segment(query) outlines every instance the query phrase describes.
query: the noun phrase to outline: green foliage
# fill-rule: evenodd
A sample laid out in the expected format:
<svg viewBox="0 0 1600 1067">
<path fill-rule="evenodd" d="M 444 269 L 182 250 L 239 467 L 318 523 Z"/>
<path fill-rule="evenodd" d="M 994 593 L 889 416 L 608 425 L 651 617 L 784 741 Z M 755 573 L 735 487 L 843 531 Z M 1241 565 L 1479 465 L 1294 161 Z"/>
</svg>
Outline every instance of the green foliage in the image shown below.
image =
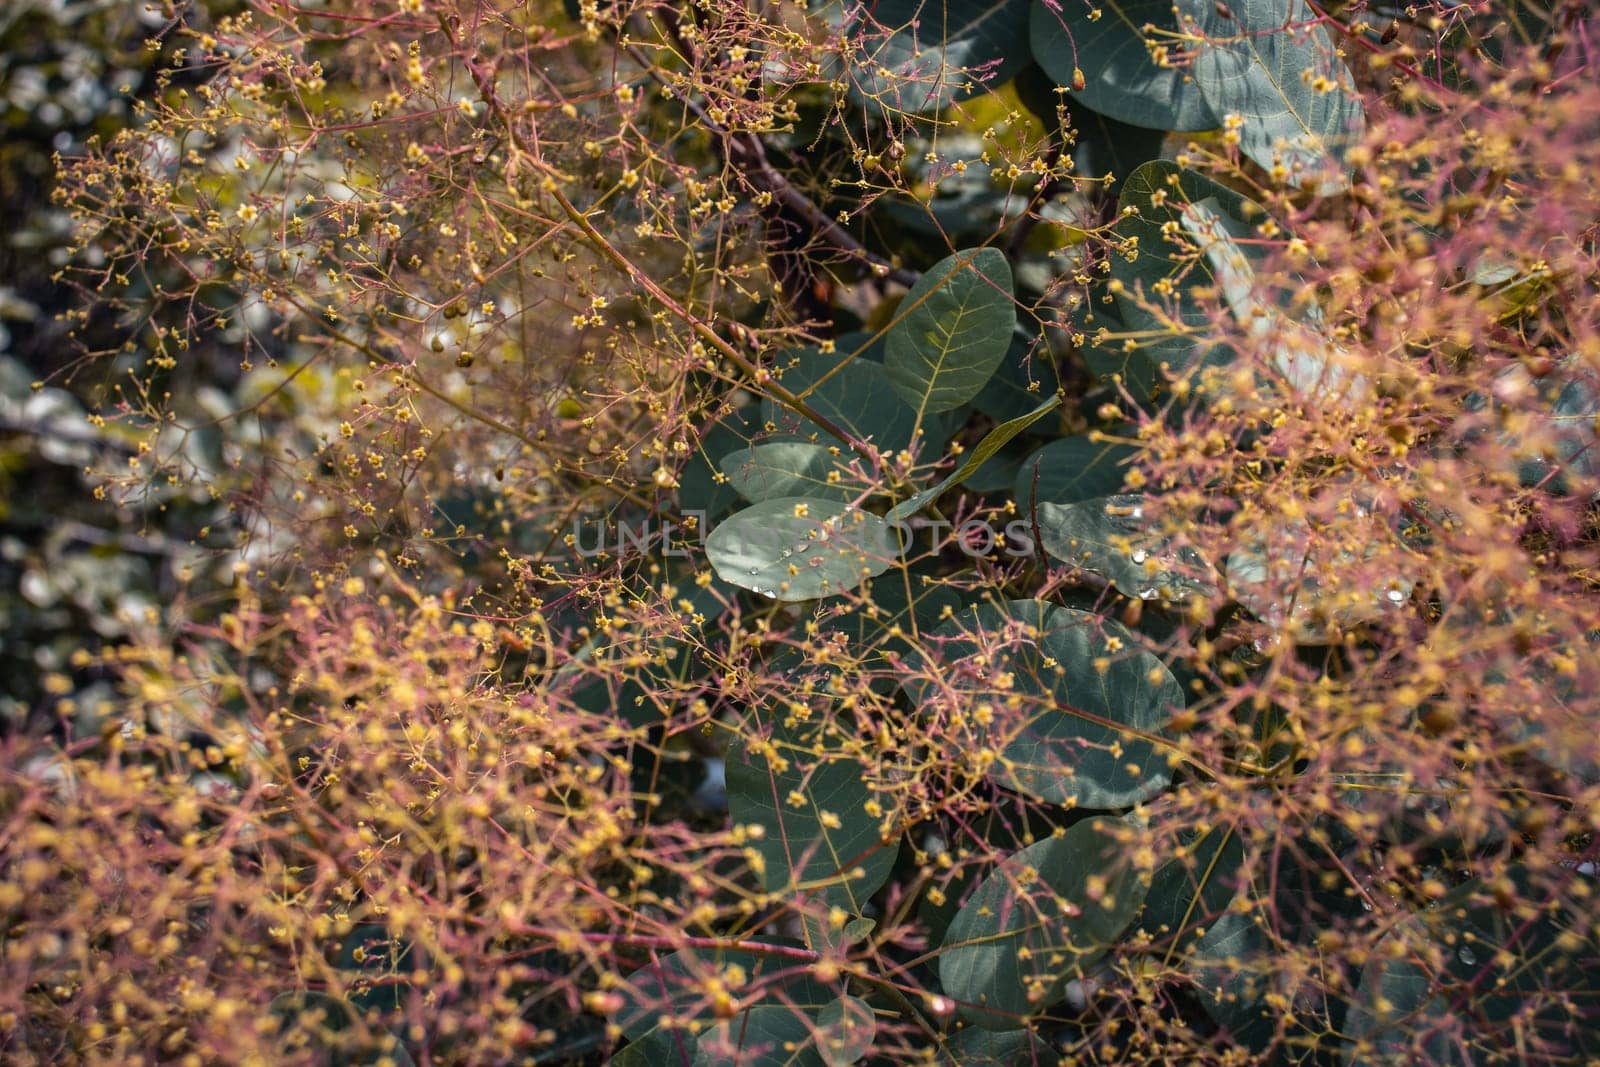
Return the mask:
<svg viewBox="0 0 1600 1067">
<path fill-rule="evenodd" d="M 350 0 L 339 6 L 172 4 L 106 52 L 139 76 L 125 107 L 101 90 L 115 72 L 68 42 L 29 45 L 33 25 L 127 28 L 92 5 L 29 5 L 1 16 L 0 122 L 38 145 L 65 143 L 59 200 L 16 230 L 0 315 L 28 344 L 0 363 L 0 477 L 6 487 L 2 658 L 22 680 L 1 706 L 9 768 L 0 779 L 0 1050 L 18 1061 L 765 1064 L 1578 1062 L 1596 1054 L 1600 717 L 1596 400 L 1600 395 L 1600 130 L 1587 9 L 1378 8 L 1291 0 L 1000 0 L 779 5 Z M 41 83 L 89 102 L 57 130 L 35 130 Z M 70 365 L 44 324 L 56 312 L 81 349 Z"/>
<path fill-rule="evenodd" d="M 1028 55 L 1025 22 L 1028 0 L 949 0 L 933 10 L 911 0 L 888 0 L 861 14 L 846 35 L 865 35 L 870 42 L 863 50 L 860 65 L 849 72 L 851 91 L 870 106 L 921 113 L 934 112 L 980 91 L 984 85 L 997 86 L 1007 81 Z"/>
<path fill-rule="evenodd" d="M 916 412 L 919 422 L 927 415 L 947 412 L 964 405 L 982 391 L 1008 350 L 1015 318 L 1010 265 L 997 249 L 985 248 L 947 258 L 930 269 L 906 295 L 887 335 L 884 368 L 895 391 Z"/>
<path fill-rule="evenodd" d="M 1225 7 L 1197 5 L 1197 22 L 1207 41 L 1194 61 L 1193 79 L 1213 115 L 1239 117 L 1240 150 L 1262 168 L 1281 174 L 1295 187 L 1316 178 L 1318 190 L 1330 195 L 1346 186 L 1345 150 L 1363 133 L 1364 113 L 1360 98 L 1350 90 L 1349 75 L 1336 52 L 1331 35 L 1305 0 L 1241 0 Z"/>
<path fill-rule="evenodd" d="M 1246 226 L 1264 217 L 1263 211 L 1246 197 L 1196 172 L 1161 159 L 1145 163 L 1125 179 L 1118 201 L 1117 236 L 1128 251 L 1111 259 L 1111 275 L 1118 314 L 1135 344 L 1129 361 L 1095 368 L 1102 373 L 1120 373 L 1138 401 L 1165 399 L 1166 380 L 1228 358 L 1206 341 L 1212 320 L 1212 303 L 1202 296 L 1217 282 L 1209 258 L 1196 262 L 1184 223 L 1190 205 L 1205 202 L 1226 218 Z"/>
<path fill-rule="evenodd" d="M 811 497 L 847 503 L 861 495 L 868 487 L 856 484 L 837 456 L 837 448 L 803 442 L 779 441 L 761 444 L 724 456 L 718 465 L 730 484 L 749 502 L 758 503 L 781 497 Z"/>
<path fill-rule="evenodd" d="M 783 497 L 767 500 L 733 514 L 715 528 L 706 540 L 706 557 L 724 580 L 777 600 L 796 601 L 843 593 L 855 587 L 860 581 L 888 570 L 896 556 L 893 529 L 876 515 L 842 503 L 821 498 Z"/>
<path fill-rule="evenodd" d="M 884 840 L 879 823 L 864 811 L 873 795 L 866 778 L 868 768 L 849 758 L 829 756 L 825 737 L 802 724 L 770 723 L 770 732 L 751 730 L 751 738 L 730 751 L 727 774 L 730 812 L 739 824 L 762 829 L 754 845 L 761 858 L 761 880 L 770 893 L 816 899 L 830 909 L 839 908 L 850 918 L 862 916 L 871 897 L 887 881 L 895 860 L 898 839 Z M 842 932 L 846 918 L 834 924 Z"/>
<path fill-rule="evenodd" d="M 1105 578 L 1125 596 L 1141 600 L 1180 600 L 1191 593 L 1211 589 L 1206 563 L 1192 547 L 1172 545 L 1172 539 L 1162 533 L 1148 514 L 1151 504 L 1143 495 L 1126 494 L 1086 499 L 1063 505 L 1045 502 L 1038 505 L 1038 523 L 1045 551 L 1063 562 Z"/>
<path fill-rule="evenodd" d="M 1031 1016 L 1045 1010 L 1062 995 L 1064 984 L 1104 955 L 1138 911 L 1146 891 L 1137 873 L 1119 859 L 1118 821 L 1096 817 L 1078 823 L 1063 833 L 1012 854 L 975 890 L 948 929 L 940 957 L 940 977 L 946 991 L 958 1001 L 966 1018 L 985 1029 L 1006 1030 L 1021 1028 Z"/>
<path fill-rule="evenodd" d="M 920 429 L 923 449 L 942 449 L 953 428 L 950 421 L 931 417 L 919 418 L 919 411 L 893 385 L 884 364 L 854 352 L 826 354 L 813 347 L 783 353 L 774 361 L 784 387 L 803 397 L 814 413 L 822 416 L 854 439 L 865 441 L 888 453 L 910 448 Z M 796 415 L 771 398 L 765 398 L 762 407 L 763 421 L 786 433 L 830 445 L 840 444 L 827 429 L 807 418 Z"/>
<path fill-rule="evenodd" d="M 1079 0 L 1033 0 L 1030 41 L 1035 58 L 1058 85 L 1071 87 L 1074 95 L 1094 111 L 1132 126 L 1161 130 L 1187 131 L 1208 129 L 1218 125 L 1218 117 L 1186 71 L 1169 62 L 1156 62 L 1151 49 L 1170 54 L 1180 28 L 1173 12 L 1186 9 L 1160 0 L 1117 0 L 1099 7 Z"/>
<path fill-rule="evenodd" d="M 1116 654 L 1131 648 L 1135 638 L 1119 625 L 1091 614 L 1032 600 L 971 608 L 933 632 L 940 657 L 926 665 L 931 678 L 907 683 L 907 691 L 928 716 L 952 698 L 975 718 L 974 743 L 1000 749 L 988 773 L 1009 787 L 1046 802 L 1104 809 L 1129 807 L 1153 796 L 1170 783 L 1170 768 L 1156 736 L 1171 710 L 1183 703 L 1183 693 L 1161 662 L 1146 652 L 1129 657 Z M 1001 690 L 987 677 L 970 678 L 960 671 L 941 679 L 941 665 L 968 661 L 983 663 L 1011 682 Z M 1004 710 L 1004 703 L 1021 703 L 1029 711 L 1020 723 Z M 1005 637 L 1014 627 L 1021 630 L 1020 638 Z"/>
<path fill-rule="evenodd" d="M 1137 455 L 1137 449 L 1129 445 L 1100 439 L 1089 434 L 1062 437 L 1041 446 L 1020 464 L 1013 487 L 1014 499 L 1022 506 L 1031 508 L 1035 503 L 1071 504 L 1095 498 L 1114 495 L 1122 489 L 1129 461 Z"/>
<path fill-rule="evenodd" d="M 1059 397 L 1053 397 L 1031 411 L 994 427 L 953 472 L 936 484 L 913 495 L 890 510 L 887 517 L 892 521 L 904 518 L 916 512 L 954 485 L 965 484 L 986 463 L 1019 434 L 1059 406 Z"/>
</svg>

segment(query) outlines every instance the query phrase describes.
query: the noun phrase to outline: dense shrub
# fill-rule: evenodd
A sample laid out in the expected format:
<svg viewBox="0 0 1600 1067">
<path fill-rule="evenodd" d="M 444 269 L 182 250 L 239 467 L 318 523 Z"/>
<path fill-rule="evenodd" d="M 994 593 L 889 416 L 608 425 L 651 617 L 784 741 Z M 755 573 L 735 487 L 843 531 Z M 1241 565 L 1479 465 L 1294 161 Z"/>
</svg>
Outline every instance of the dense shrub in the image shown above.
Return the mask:
<svg viewBox="0 0 1600 1067">
<path fill-rule="evenodd" d="M 99 494 L 186 541 L 198 561 L 182 585 L 77 667 L 110 671 L 119 695 L 84 722 L 66 692 L 53 722 L 11 735 L 2 801 L 6 1053 L 39 1061 L 818 1063 L 881 1062 L 1577 1062 L 1600 1055 L 1594 834 L 1600 813 L 1596 560 L 1600 112 L 1587 7 L 1044 0 L 744 6 L 415 0 L 261 1 L 236 12 L 174 7 L 152 45 L 163 71 L 134 101 L 135 123 L 62 162 L 85 360 L 74 379 L 128 455 L 97 470 Z"/>
</svg>

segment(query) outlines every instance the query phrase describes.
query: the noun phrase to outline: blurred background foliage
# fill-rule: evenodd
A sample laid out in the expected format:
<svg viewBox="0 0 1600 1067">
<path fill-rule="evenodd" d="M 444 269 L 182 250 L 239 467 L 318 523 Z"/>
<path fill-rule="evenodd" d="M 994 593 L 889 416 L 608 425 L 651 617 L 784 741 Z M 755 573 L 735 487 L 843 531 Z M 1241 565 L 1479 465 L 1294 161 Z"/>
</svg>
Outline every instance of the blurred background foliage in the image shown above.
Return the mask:
<svg viewBox="0 0 1600 1067">
<path fill-rule="evenodd" d="M 115 0 L 11 0 L 0 6 L 0 732 L 46 727 L 80 735 L 96 731 L 112 689 L 88 662 L 105 642 L 115 642 L 150 624 L 153 607 L 174 597 L 183 580 L 201 578 L 216 558 L 192 543 L 195 533 L 217 517 L 217 504 L 205 497 L 160 505 L 151 500 L 118 500 L 95 490 L 85 468 L 131 451 L 131 444 L 88 420 L 125 364 L 79 364 L 82 349 L 69 339 L 65 311 L 82 304 L 56 273 L 68 262 L 71 224 L 65 209 L 53 201 L 57 157 L 78 154 L 91 139 L 106 139 L 131 121 L 133 101 L 154 92 L 161 51 L 147 43 L 170 36 L 171 19 L 159 6 Z M 205 395 L 220 404 L 242 383 L 236 360 L 203 359 Z M 116 327 L 109 321 L 90 323 L 86 336 L 110 337 Z M 208 4 L 209 13 L 220 16 L 236 4 Z"/>
<path fill-rule="evenodd" d="M 581 514 L 590 530 L 671 517 L 664 500 L 726 512 L 735 494 L 712 463 L 773 432 L 781 407 L 706 354 L 706 340 L 782 354 L 811 314 L 820 340 L 796 366 L 889 327 L 901 300 L 873 283 L 936 270 L 945 245 L 1004 243 L 1021 303 L 1066 325 L 1006 353 L 1008 371 L 949 420 L 930 420 L 924 467 L 995 421 L 1025 418 L 1058 383 L 1070 403 L 1011 449 L 962 484 L 1053 509 L 1093 497 L 1095 520 L 1141 516 L 1118 496 L 1123 472 L 1085 429 L 1129 415 L 1104 375 L 1135 365 L 1096 336 L 1111 318 L 1075 292 L 1135 262 L 1108 256 L 1115 190 L 1017 192 L 1067 159 L 1089 183 L 1181 151 L 1208 152 L 1103 118 L 1065 139 L 1062 75 L 1008 66 L 1005 88 L 953 103 L 936 127 L 881 106 L 883 86 L 799 84 L 760 146 L 844 236 L 796 250 L 739 173 L 676 90 L 641 108 L 642 73 L 534 4 L 504 4 L 507 51 L 538 58 L 500 71 L 560 151 L 563 189 L 643 267 L 618 269 L 554 213 L 471 85 L 482 55 L 449 17 L 408 24 L 424 4 L 259 4 L 318 27 L 303 34 L 237 27 L 202 46 L 229 7 L 37 1 L 0 13 L 4 277 L 0 279 L 0 722 L 27 780 L 0 803 L 23 837 L 8 890 L 29 1009 L 18 1043 L 42 1050 L 114 1031 L 119 1050 L 223 1047 L 242 1012 L 312 1031 L 359 1029 L 343 1003 L 407 1016 L 406 1041 L 446 1061 L 489 1062 L 538 1046 L 544 1062 L 598 1057 L 623 1034 L 658 1056 L 615 984 L 636 956 L 609 948 L 622 927 L 649 953 L 748 926 L 741 904 L 783 893 L 791 872 L 745 843 L 747 823 L 779 837 L 750 806 L 758 717 L 739 717 L 775 697 L 798 723 L 843 691 L 825 746 L 873 751 L 872 764 L 827 763 L 829 786 L 881 778 L 919 843 L 900 860 L 862 958 L 921 969 L 907 989 L 934 989 L 920 939 L 949 934 L 961 898 L 1000 857 L 1078 816 L 990 803 L 978 765 L 922 755 L 952 747 L 943 724 L 920 735 L 896 687 L 924 636 L 974 593 L 1022 579 L 986 568 L 916 596 L 911 581 L 950 575 L 933 559 L 865 601 L 806 619 L 672 562 L 574 559 L 560 541 Z M 1340 732 L 1390 706 L 1332 697 L 1302 679 L 1353 676 L 1412 716 L 1418 698 L 1315 636 L 1277 689 L 1228 684 L 1214 743 L 1258 779 L 1247 789 L 1207 771 L 1186 781 L 1179 814 L 1201 828 L 1226 809 L 1274 857 L 1300 828 L 1328 847 L 1316 806 L 1333 796 L 1362 834 L 1328 916 L 1333 933 L 1362 921 L 1355 902 L 1391 891 L 1379 811 L 1403 811 L 1410 780 L 1384 769 L 1359 805 L 1343 766 L 1362 765 L 1366 735 Z M 1208 1001 L 1132 959 L 1116 1011 L 1085 999 L 1105 970 L 1074 983 L 1085 1036 L 1138 1017 L 1143 1040 L 1245 1030 L 1253 1021 L 1225 1004 L 1259 999 L 1233 954 L 1287 966 L 1222 923 L 1196 956 L 1239 988 Z M 1060 594 L 1069 606 L 1111 611 L 1155 640 L 1186 624 L 1142 580 L 1149 567 Z M 1298 699 L 1339 747 L 1304 789 L 1277 703 Z M 1483 769 L 1468 800 L 1562 856 L 1585 807 L 1548 826 L 1482 799 L 1502 777 Z M 905 401 L 836 383 L 829 416 L 886 434 Z M 1455 766 L 1439 712 L 1424 709 L 1413 768 Z M 79 154 L 76 241 L 50 186 L 55 158 Z M 671 323 L 637 288 L 658 283 L 723 331 Z M 1294 900 L 1268 905 L 1318 968 L 1325 947 Z M 389 47 L 365 53 L 330 22 L 355 8 Z M 940 874 L 948 833 L 975 811 L 977 847 Z M 921 1055 L 927 1038 L 903 1022 L 879 1039 L 885 1057 Z M 1458 874 L 1407 861 L 1420 899 L 1442 897 Z M 875 799 L 849 794 L 850 831 L 882 839 Z M 728 4 L 717 30 L 744 63 L 745 10 Z M 1231 643 L 1215 659 L 1229 682 L 1265 666 Z M 1193 854 L 1186 844 L 1161 888 L 1181 904 Z M 1198 692 L 1216 645 L 1173 667 Z M 987 1062 L 972 1031 L 951 1031 L 958 1061 Z M 890 355 L 868 347 L 854 368 L 881 384 Z M 1230 558 L 1235 581 L 1271 546 L 1247 541 Z M 709 75 L 704 114 L 742 103 Z M 913 456 L 873 478 L 915 485 Z M 995 1063 L 1027 1059 L 1031 1036 L 992 1054 Z M 1223 446 L 1173 452 L 1200 470 Z M 769 930 L 827 940 L 825 929 L 772 923 Z M 145 135 L 112 142 L 146 108 Z M 1064 477 L 1027 477 L 1031 456 Z M 848 241 L 884 257 L 865 270 Z M 1585 397 L 1557 412 L 1592 419 Z M 1239 190 L 1209 185 L 1198 207 Z M 1380 990 L 1414 977 L 1377 971 Z M 1169 814 L 1160 840 L 1186 840 Z M 70 257 L 80 289 L 58 284 Z"/>
</svg>

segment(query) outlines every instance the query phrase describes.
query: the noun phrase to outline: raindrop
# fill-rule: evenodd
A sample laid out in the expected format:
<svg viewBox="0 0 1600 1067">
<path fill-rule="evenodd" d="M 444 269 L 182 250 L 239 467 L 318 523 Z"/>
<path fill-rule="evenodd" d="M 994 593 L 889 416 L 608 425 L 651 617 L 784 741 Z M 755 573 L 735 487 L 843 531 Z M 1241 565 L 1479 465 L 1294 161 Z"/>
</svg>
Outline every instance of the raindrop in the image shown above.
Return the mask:
<svg viewBox="0 0 1600 1067">
<path fill-rule="evenodd" d="M 759 567 L 752 567 L 747 570 L 749 575 L 753 576 L 759 573 Z"/>
<path fill-rule="evenodd" d="M 791 557 L 794 553 L 788 549 L 783 549 L 780 554 L 780 558 L 786 559 Z"/>
<path fill-rule="evenodd" d="M 1398 588 L 1390 588 L 1386 594 L 1386 598 L 1392 603 L 1398 604 L 1402 602 L 1406 599 L 1406 595 L 1404 591 Z"/>
<path fill-rule="evenodd" d="M 794 551 L 800 554 L 804 554 L 810 551 L 812 544 L 809 542 L 801 542 L 795 546 Z"/>
<path fill-rule="evenodd" d="M 1469 965 L 1474 965 L 1477 961 L 1476 955 L 1469 946 L 1463 945 L 1458 952 L 1458 957 L 1462 963 Z"/>
<path fill-rule="evenodd" d="M 1134 520 L 1142 520 L 1143 516 L 1143 511 L 1141 506 L 1135 506 L 1130 513 L 1130 517 Z"/>
<path fill-rule="evenodd" d="M 1147 560 L 1148 556 L 1145 550 L 1140 549 L 1132 552 L 1132 561 L 1136 564 L 1142 564 Z"/>
</svg>

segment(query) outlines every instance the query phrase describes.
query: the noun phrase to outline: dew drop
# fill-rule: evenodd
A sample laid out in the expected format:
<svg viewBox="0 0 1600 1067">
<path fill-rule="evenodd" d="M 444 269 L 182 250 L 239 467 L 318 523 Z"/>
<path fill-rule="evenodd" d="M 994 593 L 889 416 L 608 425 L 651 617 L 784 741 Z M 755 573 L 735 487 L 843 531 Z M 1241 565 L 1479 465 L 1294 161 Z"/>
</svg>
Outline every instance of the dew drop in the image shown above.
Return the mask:
<svg viewBox="0 0 1600 1067">
<path fill-rule="evenodd" d="M 1142 520 L 1143 516 L 1143 511 L 1141 506 L 1135 506 L 1130 513 L 1130 517 L 1134 520 Z"/>
<path fill-rule="evenodd" d="M 795 546 L 794 551 L 800 554 L 804 554 L 810 551 L 812 544 L 809 542 L 801 542 Z"/>
<path fill-rule="evenodd" d="M 749 575 L 753 576 L 759 573 L 759 567 L 752 567 L 747 570 Z"/>
<path fill-rule="evenodd" d="M 1403 602 L 1406 598 L 1406 594 L 1399 588 L 1391 588 L 1386 593 L 1386 598 L 1392 603 L 1398 604 Z"/>
<path fill-rule="evenodd" d="M 791 557 L 794 553 L 788 549 L 783 549 L 780 554 L 780 558 L 786 559 Z"/>
<path fill-rule="evenodd" d="M 1469 946 L 1463 945 L 1458 952 L 1458 957 L 1462 963 L 1469 965 L 1474 965 L 1477 961 L 1476 955 Z"/>
<path fill-rule="evenodd" d="M 1149 556 L 1145 550 L 1139 549 L 1132 552 L 1132 561 L 1136 564 L 1143 564 Z"/>
</svg>

